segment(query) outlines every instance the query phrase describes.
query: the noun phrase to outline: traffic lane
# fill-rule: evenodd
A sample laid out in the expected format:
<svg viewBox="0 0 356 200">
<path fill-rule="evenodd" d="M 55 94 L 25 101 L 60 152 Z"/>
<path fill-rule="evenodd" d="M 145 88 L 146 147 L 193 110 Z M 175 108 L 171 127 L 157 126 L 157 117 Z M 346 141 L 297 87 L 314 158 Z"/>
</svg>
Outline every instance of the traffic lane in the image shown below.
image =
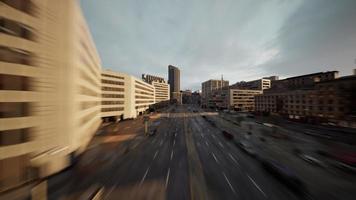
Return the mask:
<svg viewBox="0 0 356 200">
<path fill-rule="evenodd" d="M 156 135 L 147 138 L 146 141 L 135 148 L 134 152 L 129 152 L 129 153 L 123 163 L 117 168 L 115 177 L 112 182 L 112 187 L 108 186 L 107 194 L 106 195 L 108 199 L 116 199 L 122 195 L 131 196 L 136 196 L 145 191 L 151 186 L 146 184 L 147 183 L 158 180 L 164 184 L 164 180 L 166 175 L 164 172 L 168 169 L 169 153 L 168 153 L 172 146 L 171 137 L 175 134 L 171 131 L 164 131 L 162 132 L 158 131 Z M 126 188 L 126 190 L 120 189 L 121 188 Z M 119 195 L 116 191 L 120 191 Z M 159 185 L 162 187 L 162 184 Z"/>
<path fill-rule="evenodd" d="M 231 195 L 226 191 L 220 189 L 221 193 L 216 195 L 216 199 L 221 199 L 222 195 L 228 194 L 227 199 L 266 199 L 266 195 L 260 187 L 256 184 L 252 178 L 248 179 L 248 177 L 241 169 L 236 157 L 231 154 L 230 153 L 226 154 L 226 150 L 221 151 L 221 149 L 225 148 L 224 145 L 225 141 L 220 141 L 218 135 L 214 135 L 217 133 L 212 133 L 211 129 L 204 129 L 210 133 L 206 134 L 205 138 L 201 137 L 196 137 L 198 151 L 201 151 L 200 156 L 202 156 L 202 162 L 207 163 L 202 166 L 207 166 L 207 174 L 208 176 L 215 171 L 216 177 L 220 178 L 219 186 L 222 187 L 224 186 L 230 189 Z M 216 166 L 210 168 L 208 167 L 213 165 L 210 163 L 216 163 Z M 212 182 L 214 183 L 218 181 L 213 179 Z M 215 184 L 211 187 L 217 187 Z M 201 139 L 201 142 L 197 141 Z M 252 180 L 254 182 L 249 182 Z M 202 143 L 202 145 L 198 144 Z"/>
<path fill-rule="evenodd" d="M 225 139 L 222 135 L 220 130 L 213 127 L 205 128 L 205 129 L 208 134 L 205 136 L 208 140 L 209 147 L 215 149 L 215 153 L 216 157 L 224 158 L 227 162 L 225 164 L 227 169 L 231 170 L 233 175 L 237 171 L 235 167 L 232 167 L 235 163 L 236 167 L 240 166 L 239 168 L 243 176 L 239 179 L 245 180 L 241 184 L 245 184 L 249 182 L 251 186 L 258 190 L 264 197 L 267 196 L 273 199 L 296 199 L 295 195 L 291 193 L 288 189 L 284 188 L 281 184 L 268 174 L 260 167 L 260 163 L 254 159 L 242 152 L 233 144 Z M 210 126 L 209 124 L 200 125 L 205 127 Z M 201 120 L 198 117 L 200 123 L 205 122 Z M 221 147 L 220 143 L 221 143 L 225 146 Z M 242 176 L 237 175 L 238 178 Z M 228 161 L 230 158 L 230 164 Z M 258 198 L 264 198 L 259 196 Z"/>
<path fill-rule="evenodd" d="M 172 148 L 170 152 L 170 164 L 169 172 L 169 177 L 165 178 L 168 183 L 167 194 L 167 199 L 180 200 L 189 199 L 190 197 L 189 184 L 187 152 L 185 140 L 184 129 L 180 127 L 184 127 L 183 120 L 182 118 L 176 118 L 172 122 L 174 126 L 174 130 Z"/>
<path fill-rule="evenodd" d="M 221 170 L 219 165 L 216 162 L 214 155 L 211 151 L 206 148 L 203 148 L 203 146 L 207 145 L 201 135 L 202 133 L 201 129 L 197 127 L 191 119 L 189 119 L 191 124 L 192 131 L 194 143 L 198 153 L 201 164 L 202 162 L 203 171 L 207 185 L 210 199 L 237 199 L 237 194 L 236 189 L 234 189 L 232 185 L 226 180 L 222 170 Z"/>
</svg>

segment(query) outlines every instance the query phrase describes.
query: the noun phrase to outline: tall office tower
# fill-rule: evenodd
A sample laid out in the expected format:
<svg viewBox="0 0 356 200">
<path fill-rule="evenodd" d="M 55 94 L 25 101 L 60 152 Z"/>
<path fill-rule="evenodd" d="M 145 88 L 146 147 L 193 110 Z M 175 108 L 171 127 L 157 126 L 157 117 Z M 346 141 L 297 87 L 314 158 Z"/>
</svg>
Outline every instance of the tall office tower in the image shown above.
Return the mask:
<svg viewBox="0 0 356 200">
<path fill-rule="evenodd" d="M 176 101 L 179 103 L 181 102 L 180 85 L 180 71 L 177 67 L 170 65 L 168 67 L 168 83 L 170 86 L 170 99 L 178 100 Z"/>
<path fill-rule="evenodd" d="M 77 1 L 69 0 L 0 0 L 0 7 L 0 145 L 0 191 L 4 191 L 31 181 L 60 171 L 71 163 L 71 159 L 84 150 L 101 122 L 100 115 L 100 73 L 101 63 L 98 55 Z"/>
</svg>

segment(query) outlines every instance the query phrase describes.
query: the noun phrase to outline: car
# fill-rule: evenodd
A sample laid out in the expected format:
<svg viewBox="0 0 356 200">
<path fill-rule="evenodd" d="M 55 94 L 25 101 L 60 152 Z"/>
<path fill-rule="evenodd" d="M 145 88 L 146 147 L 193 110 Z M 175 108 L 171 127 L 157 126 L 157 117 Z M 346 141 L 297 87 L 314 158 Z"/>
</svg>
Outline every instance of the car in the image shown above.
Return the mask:
<svg viewBox="0 0 356 200">
<path fill-rule="evenodd" d="M 254 157 L 256 156 L 256 152 L 250 143 L 246 141 L 242 141 L 238 143 L 238 144 L 241 149 L 242 150 L 248 154 Z"/>
<path fill-rule="evenodd" d="M 299 153 L 299 157 L 305 161 L 311 164 L 313 164 L 321 167 L 324 166 L 324 163 L 320 160 L 314 156 L 306 154 L 301 153 L 300 155 Z"/>
<path fill-rule="evenodd" d="M 293 170 L 282 164 L 277 162 L 278 161 L 264 159 L 260 159 L 262 165 L 264 169 L 276 178 L 281 182 L 283 183 L 294 192 L 300 195 L 307 196 L 309 196 L 309 193 L 305 185 Z"/>
<path fill-rule="evenodd" d="M 230 133 L 224 130 L 223 129 L 222 133 L 226 139 L 230 140 L 234 139 L 234 136 Z"/>
</svg>

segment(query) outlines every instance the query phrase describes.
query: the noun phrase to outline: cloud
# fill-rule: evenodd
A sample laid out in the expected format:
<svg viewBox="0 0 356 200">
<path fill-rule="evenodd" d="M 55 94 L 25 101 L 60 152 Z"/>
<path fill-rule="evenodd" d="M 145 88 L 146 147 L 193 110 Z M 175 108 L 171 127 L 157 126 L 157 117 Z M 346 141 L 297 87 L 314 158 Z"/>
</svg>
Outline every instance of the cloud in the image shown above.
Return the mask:
<svg viewBox="0 0 356 200">
<path fill-rule="evenodd" d="M 293 1 L 279 0 L 264 1 L 264 0 L 245 1 L 229 0 L 154 0 L 150 1 L 128 0 L 107 0 L 103 1 L 81 1 L 84 12 L 103 62 L 104 67 L 138 76 L 144 73 L 154 74 L 167 77 L 167 66 L 170 64 L 178 66 L 181 70 L 181 88 L 199 89 L 201 82 L 210 79 L 220 79 L 221 74 L 232 83 L 243 80 L 250 80 L 269 75 L 294 75 L 329 69 L 328 67 L 342 66 L 338 68 L 329 68 L 347 71 L 353 62 L 352 54 L 355 58 L 355 27 L 352 22 L 356 19 L 354 10 L 355 4 L 353 0 L 341 0 L 337 2 L 330 0 L 297 0 Z"/>
<path fill-rule="evenodd" d="M 356 14 L 355 10 L 356 6 L 356 1 L 352 0 L 342 0 L 338 1 L 328 0 L 315 0 L 304 3 L 293 15 L 291 15 L 280 30 L 278 36 L 274 42 L 274 46 L 280 49 L 280 55 L 262 67 L 266 70 L 276 74 L 280 74 L 286 76 L 303 74 L 321 71 L 334 70 L 339 70 L 344 74 L 350 74 L 354 59 L 356 58 L 356 25 L 355 27 Z"/>
</svg>

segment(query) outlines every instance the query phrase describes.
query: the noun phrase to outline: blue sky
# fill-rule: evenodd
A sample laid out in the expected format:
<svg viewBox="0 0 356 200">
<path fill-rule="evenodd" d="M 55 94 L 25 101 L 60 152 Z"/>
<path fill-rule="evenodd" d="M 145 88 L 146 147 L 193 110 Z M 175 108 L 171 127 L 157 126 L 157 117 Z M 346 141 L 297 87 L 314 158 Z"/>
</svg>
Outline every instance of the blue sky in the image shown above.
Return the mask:
<svg viewBox="0 0 356 200">
<path fill-rule="evenodd" d="M 258 79 L 264 76 L 277 75 L 283 77 L 330 70 L 339 70 L 343 76 L 350 74 L 355 67 L 356 49 L 356 1 L 352 0 L 236 0 L 106 0 L 100 1 L 88 0 L 80 0 L 82 8 L 102 60 L 103 68 L 120 71 L 140 77 L 142 73 L 158 75 L 167 79 L 167 66 L 171 64 L 177 66 L 181 69 L 181 89 L 200 89 L 201 82 L 210 79 L 220 79 L 221 75 L 232 84 L 237 81 Z"/>
</svg>

